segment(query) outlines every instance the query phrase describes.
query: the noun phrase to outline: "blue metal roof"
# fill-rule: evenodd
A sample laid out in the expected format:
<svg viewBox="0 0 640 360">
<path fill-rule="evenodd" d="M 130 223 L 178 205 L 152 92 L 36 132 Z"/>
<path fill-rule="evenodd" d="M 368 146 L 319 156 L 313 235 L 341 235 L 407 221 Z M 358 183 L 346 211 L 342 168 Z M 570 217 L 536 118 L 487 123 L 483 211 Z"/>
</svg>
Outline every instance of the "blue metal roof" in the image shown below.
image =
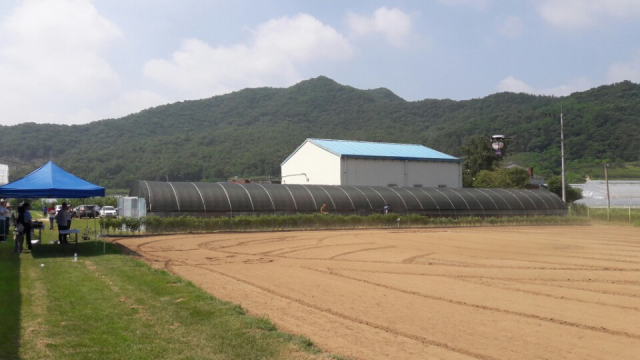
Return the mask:
<svg viewBox="0 0 640 360">
<path fill-rule="evenodd" d="M 443 162 L 460 162 L 460 159 L 440 152 L 419 144 L 408 144 L 386 143 L 323 139 L 307 139 L 300 147 L 309 142 L 340 157 L 363 158 L 398 160 L 425 160 Z M 291 156 L 297 152 L 297 148 L 283 163 L 287 161 Z"/>
</svg>

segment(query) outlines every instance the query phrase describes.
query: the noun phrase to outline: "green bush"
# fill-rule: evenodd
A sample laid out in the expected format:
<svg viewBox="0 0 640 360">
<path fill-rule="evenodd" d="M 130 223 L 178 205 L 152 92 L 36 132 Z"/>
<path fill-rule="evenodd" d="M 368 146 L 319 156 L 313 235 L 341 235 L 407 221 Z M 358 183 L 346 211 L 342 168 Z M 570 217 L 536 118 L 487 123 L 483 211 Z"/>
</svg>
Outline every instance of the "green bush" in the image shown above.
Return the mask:
<svg viewBox="0 0 640 360">
<path fill-rule="evenodd" d="M 457 218 L 449 217 L 428 217 L 415 214 L 406 215 L 394 214 L 375 214 L 364 216 L 356 215 L 312 214 L 279 215 L 273 214 L 259 216 L 211 217 L 195 217 L 191 216 L 171 217 L 162 217 L 152 216 L 142 219 L 121 218 L 117 219 L 107 219 L 106 224 L 107 232 L 134 233 L 143 231 L 149 234 L 203 232 L 230 231 L 250 231 L 312 229 L 343 229 L 366 228 L 450 227 L 459 226 L 493 226 L 516 225 L 577 225 L 589 223 L 587 218 L 583 217 L 539 216 L 531 217 L 461 217 Z"/>
</svg>

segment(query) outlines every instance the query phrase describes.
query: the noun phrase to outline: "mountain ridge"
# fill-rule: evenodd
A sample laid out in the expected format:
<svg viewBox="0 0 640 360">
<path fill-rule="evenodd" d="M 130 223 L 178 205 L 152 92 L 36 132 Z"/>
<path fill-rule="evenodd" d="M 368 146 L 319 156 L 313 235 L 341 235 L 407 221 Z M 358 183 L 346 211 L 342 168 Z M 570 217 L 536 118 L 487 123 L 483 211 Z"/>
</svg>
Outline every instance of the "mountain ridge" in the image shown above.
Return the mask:
<svg viewBox="0 0 640 360">
<path fill-rule="evenodd" d="M 23 124 L 0 127 L 0 162 L 43 163 L 50 159 L 66 169 L 92 182 L 111 187 L 128 187 L 133 180 L 211 181 L 225 179 L 230 176 L 278 176 L 280 162 L 307 138 L 330 138 L 352 140 L 419 143 L 449 154 L 458 155 L 460 146 L 473 136 L 497 133 L 518 137 L 511 145 L 512 151 L 523 156 L 538 172 L 557 173 L 559 166 L 559 113 L 561 104 L 565 112 L 565 135 L 568 160 L 573 162 L 602 160 L 639 161 L 640 152 L 640 85 L 629 82 L 606 85 L 562 97 L 508 93 L 504 92 L 468 100 L 430 99 L 407 101 L 385 88 L 362 90 L 340 84 L 329 78 L 323 76 L 303 81 L 288 88 L 251 88 L 199 100 L 188 100 L 154 107 L 116 119 L 107 119 L 81 125 Z M 34 169 L 27 166 L 12 166 L 12 179 Z"/>
</svg>

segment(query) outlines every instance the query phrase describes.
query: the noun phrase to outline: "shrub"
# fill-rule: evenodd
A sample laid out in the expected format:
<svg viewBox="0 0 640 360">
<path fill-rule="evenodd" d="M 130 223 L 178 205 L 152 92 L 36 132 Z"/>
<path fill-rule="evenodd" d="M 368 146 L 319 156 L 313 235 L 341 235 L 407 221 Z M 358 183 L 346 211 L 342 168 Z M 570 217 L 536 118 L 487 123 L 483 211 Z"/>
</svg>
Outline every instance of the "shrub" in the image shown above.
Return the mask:
<svg viewBox="0 0 640 360">
<path fill-rule="evenodd" d="M 152 216 L 142 219 L 125 218 L 111 219 L 106 219 L 106 227 L 108 232 L 125 231 L 131 233 L 143 231 L 150 234 L 169 233 L 232 231 L 274 230 L 293 229 L 344 229 L 366 227 L 434 227 L 471 226 L 525 225 L 576 225 L 588 223 L 589 220 L 584 217 L 541 216 L 527 217 L 461 217 L 457 218 L 449 217 L 428 217 L 415 214 L 402 215 L 396 214 L 374 214 L 366 216 L 357 215 L 315 214 L 306 214 L 284 215 L 270 214 L 266 215 L 245 215 L 233 217 L 194 217 L 190 216 L 172 217 L 162 217 Z"/>
</svg>

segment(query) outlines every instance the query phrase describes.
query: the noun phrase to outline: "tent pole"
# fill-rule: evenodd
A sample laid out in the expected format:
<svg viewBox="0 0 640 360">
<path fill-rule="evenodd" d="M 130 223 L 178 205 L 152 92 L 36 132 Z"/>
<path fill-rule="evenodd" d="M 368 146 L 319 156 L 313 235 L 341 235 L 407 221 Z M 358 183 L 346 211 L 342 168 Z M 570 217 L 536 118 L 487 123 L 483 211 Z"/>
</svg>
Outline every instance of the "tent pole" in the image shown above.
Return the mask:
<svg viewBox="0 0 640 360">
<path fill-rule="evenodd" d="M 94 238 L 96 241 L 97 243 L 97 224 L 96 215 L 95 206 L 94 209 Z M 92 203 L 95 204 L 95 199 L 96 198 L 92 197 Z"/>
<path fill-rule="evenodd" d="M 106 254 L 106 244 L 105 242 L 106 240 L 104 236 L 104 231 L 106 226 L 105 222 L 106 220 L 106 216 L 102 218 L 102 229 L 101 234 L 102 232 L 103 248 L 103 254 Z M 106 204 L 106 196 L 103 196 L 103 209 Z"/>
</svg>

